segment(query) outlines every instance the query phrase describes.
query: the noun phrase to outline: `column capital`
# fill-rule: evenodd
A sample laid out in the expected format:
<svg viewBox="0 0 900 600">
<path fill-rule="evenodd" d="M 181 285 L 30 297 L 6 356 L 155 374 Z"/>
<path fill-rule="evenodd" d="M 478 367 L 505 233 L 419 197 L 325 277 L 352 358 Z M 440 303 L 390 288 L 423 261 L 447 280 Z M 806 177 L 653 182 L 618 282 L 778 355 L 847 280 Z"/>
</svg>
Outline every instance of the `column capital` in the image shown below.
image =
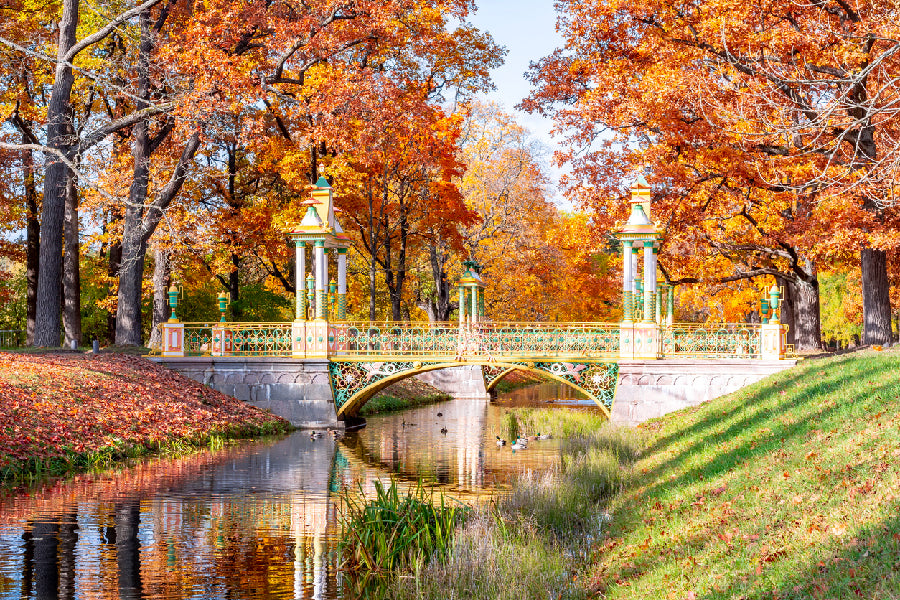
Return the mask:
<svg viewBox="0 0 900 600">
<path fill-rule="evenodd" d="M 303 248 L 306 246 L 306 242 L 302 240 L 299 239 L 295 239 L 295 248 Z"/>
<path fill-rule="evenodd" d="M 314 244 L 317 248 L 318 247 L 324 248 L 325 244 L 325 241 L 320 239 L 321 240 L 315 240 Z"/>
<path fill-rule="evenodd" d="M 339 255 L 343 255 L 347 254 L 348 250 L 347 248 L 338 248 L 337 251 Z"/>
</svg>

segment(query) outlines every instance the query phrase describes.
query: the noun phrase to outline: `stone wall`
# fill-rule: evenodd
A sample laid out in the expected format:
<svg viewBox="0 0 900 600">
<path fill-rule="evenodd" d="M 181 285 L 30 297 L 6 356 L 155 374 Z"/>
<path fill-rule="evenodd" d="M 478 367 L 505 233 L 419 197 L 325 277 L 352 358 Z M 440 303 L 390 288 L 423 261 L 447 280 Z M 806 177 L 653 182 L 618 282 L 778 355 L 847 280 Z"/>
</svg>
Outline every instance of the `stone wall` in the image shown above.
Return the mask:
<svg viewBox="0 0 900 600">
<path fill-rule="evenodd" d="M 267 409 L 298 427 L 343 427 L 343 423 L 338 421 L 328 374 L 328 364 L 326 360 L 298 359 L 271 357 L 198 357 L 168 358 L 154 357 L 155 361 L 212 388 L 263 409 Z"/>
<path fill-rule="evenodd" d="M 612 412 L 612 421 L 621 424 L 634 425 L 686 407 L 695 406 L 701 403 L 732 392 L 795 365 L 795 360 L 766 361 L 755 359 L 666 359 L 653 361 L 619 361 L 619 380 Z"/>
</svg>

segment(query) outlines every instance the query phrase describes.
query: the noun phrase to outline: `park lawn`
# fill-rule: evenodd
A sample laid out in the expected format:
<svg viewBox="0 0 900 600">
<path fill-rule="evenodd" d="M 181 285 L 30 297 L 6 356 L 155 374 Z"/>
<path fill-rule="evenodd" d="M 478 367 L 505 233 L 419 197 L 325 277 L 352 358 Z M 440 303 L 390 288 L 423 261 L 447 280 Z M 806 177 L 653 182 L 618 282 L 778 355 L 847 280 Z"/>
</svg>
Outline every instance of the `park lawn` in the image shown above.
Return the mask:
<svg viewBox="0 0 900 600">
<path fill-rule="evenodd" d="M 604 598 L 703 599 L 900 598 L 900 351 L 865 352 L 802 362 L 797 366 L 730 395 L 641 426 L 651 433 L 634 469 L 634 483 L 609 503 L 612 519 L 603 541 L 595 548 L 583 574 L 592 590 Z"/>
<path fill-rule="evenodd" d="M 141 357 L 121 354 L 36 354 L 0 352 L 0 483 L 10 483 L 28 476 L 101 466 L 116 459 L 154 451 L 202 446 L 219 439 L 251 436 L 286 431 L 289 427 L 287 422 L 269 413 L 215 391 Z"/>
</svg>

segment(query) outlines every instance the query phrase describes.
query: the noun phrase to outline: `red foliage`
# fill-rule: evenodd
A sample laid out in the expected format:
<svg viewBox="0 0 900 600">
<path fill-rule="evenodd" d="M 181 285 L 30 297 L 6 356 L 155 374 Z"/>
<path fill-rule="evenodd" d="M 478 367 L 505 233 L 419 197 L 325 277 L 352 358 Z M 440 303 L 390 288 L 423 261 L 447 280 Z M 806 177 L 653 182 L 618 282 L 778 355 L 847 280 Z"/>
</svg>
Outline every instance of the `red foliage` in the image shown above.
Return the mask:
<svg viewBox="0 0 900 600">
<path fill-rule="evenodd" d="M 134 445 L 150 445 L 173 439 L 199 439 L 215 433 L 260 427 L 270 423 L 285 424 L 281 419 L 238 400 L 220 393 L 140 357 L 125 355 L 56 354 L 36 355 L 0 353 L 0 467 L 33 458 L 45 459 L 110 449 L 124 449 Z"/>
</svg>

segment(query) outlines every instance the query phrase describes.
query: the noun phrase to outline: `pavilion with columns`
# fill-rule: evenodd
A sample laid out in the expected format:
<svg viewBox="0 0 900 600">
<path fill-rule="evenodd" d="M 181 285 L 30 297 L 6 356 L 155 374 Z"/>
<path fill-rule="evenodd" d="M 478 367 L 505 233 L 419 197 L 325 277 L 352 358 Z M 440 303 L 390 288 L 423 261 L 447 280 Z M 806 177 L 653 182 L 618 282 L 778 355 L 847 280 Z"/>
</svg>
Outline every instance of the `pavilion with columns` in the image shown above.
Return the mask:
<svg viewBox="0 0 900 600">
<path fill-rule="evenodd" d="M 663 281 L 658 281 L 658 254 L 663 233 L 651 220 L 651 189 L 643 176 L 639 175 L 631 187 L 631 208 L 628 220 L 615 235 L 622 243 L 623 251 L 623 317 L 620 339 L 620 348 L 623 355 L 632 355 L 643 358 L 657 358 L 659 354 L 660 327 L 672 326 L 674 311 L 674 288 Z M 643 249 L 643 264 L 640 270 L 640 253 Z"/>
<path fill-rule="evenodd" d="M 311 192 L 311 197 L 302 203 L 307 209 L 303 219 L 289 235 L 295 246 L 295 268 L 296 278 L 295 321 L 318 320 L 345 320 L 347 315 L 347 251 L 350 245 L 350 239 L 340 226 L 335 214 L 333 191 L 325 177 L 320 175 Z M 337 282 L 329 278 L 329 258 L 336 257 L 337 266 Z M 306 249 L 308 245 L 311 251 L 311 271 L 307 274 L 306 259 Z"/>
</svg>

